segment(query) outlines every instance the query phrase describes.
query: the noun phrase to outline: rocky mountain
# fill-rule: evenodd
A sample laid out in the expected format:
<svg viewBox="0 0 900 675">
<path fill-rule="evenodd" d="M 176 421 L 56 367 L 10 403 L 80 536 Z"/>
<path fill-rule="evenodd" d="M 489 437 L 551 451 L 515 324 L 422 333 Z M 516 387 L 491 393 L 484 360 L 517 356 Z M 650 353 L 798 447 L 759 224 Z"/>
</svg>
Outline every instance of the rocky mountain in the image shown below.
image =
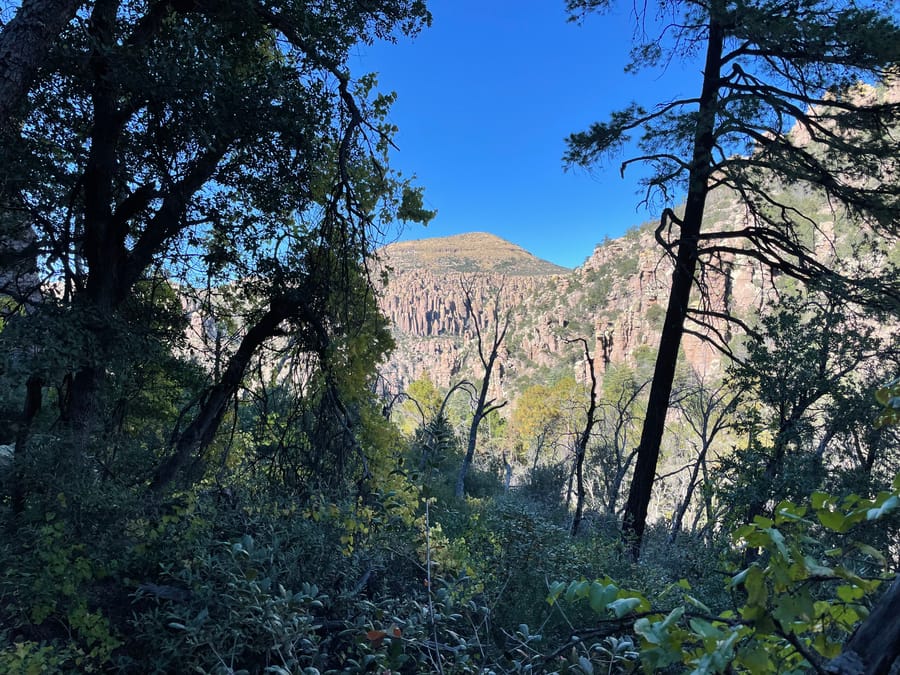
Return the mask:
<svg viewBox="0 0 900 675">
<path fill-rule="evenodd" d="M 441 388 L 479 373 L 476 336 L 465 300 L 464 284 L 471 288 L 471 313 L 477 313 L 486 331 L 493 331 L 495 309 L 498 320 L 510 313 L 510 328 L 499 358 L 498 394 L 508 395 L 532 382 L 545 381 L 572 372 L 581 380 L 587 376 L 581 337 L 587 340 L 597 370 L 602 374 L 611 364 L 652 362 L 664 313 L 672 267 L 654 239 L 651 224 L 630 230 L 623 238 L 602 242 L 581 267 L 571 270 L 542 261 L 517 246 L 492 235 L 478 233 L 388 245 L 379 252 L 379 261 L 389 278 L 380 298 L 380 306 L 392 324 L 398 348 L 382 369 L 382 376 L 398 391 L 426 372 Z M 759 274 L 750 266 L 730 265 L 712 284 L 721 307 L 759 305 L 762 299 Z M 685 341 L 685 356 L 699 370 L 720 369 L 720 353 L 690 335 Z"/>
<path fill-rule="evenodd" d="M 379 303 L 392 325 L 398 347 L 381 372 L 393 390 L 400 391 L 425 372 L 442 388 L 463 378 L 480 377 L 476 340 L 462 285 L 472 287 L 472 310 L 491 329 L 495 307 L 500 318 L 509 312 L 511 326 L 500 355 L 496 394 L 510 397 L 530 383 L 550 381 L 569 372 L 586 379 L 584 351 L 578 339 L 586 339 L 599 375 L 613 364 L 648 365 L 653 362 L 668 298 L 673 263 L 654 238 L 654 222 L 630 229 L 623 237 L 601 242 L 582 266 L 572 271 L 552 265 L 497 237 L 481 233 L 389 245 L 378 253 L 388 280 Z M 731 254 L 708 260 L 702 279 L 706 294 L 694 293 L 694 307 L 752 320 L 779 291 L 791 290 L 790 280 L 775 281 L 768 269 L 746 257 Z M 802 244 L 824 261 L 847 260 L 860 229 L 824 207 L 817 228 L 810 228 Z M 731 326 L 713 317 L 707 326 L 691 325 L 683 341 L 684 362 L 699 372 L 718 373 L 724 367 L 722 353 L 697 336 L 717 332 L 719 340 L 732 340 Z M 722 191 L 710 196 L 706 215 L 710 229 L 732 230 L 746 222 L 745 210 L 736 196 Z M 779 194 L 785 200 L 809 200 L 810 194 Z"/>
<path fill-rule="evenodd" d="M 398 273 L 425 269 L 436 273 L 483 274 L 493 274 L 517 277 L 534 277 L 568 273 L 568 269 L 538 258 L 518 246 L 489 233 L 476 232 L 448 237 L 423 239 L 392 244 L 381 251 L 382 255 L 386 260 L 386 264 Z"/>
<path fill-rule="evenodd" d="M 587 340 L 598 373 L 619 362 L 636 366 L 653 362 L 668 298 L 673 263 L 654 237 L 655 223 L 648 223 L 598 245 L 583 265 L 571 271 L 538 259 L 513 244 L 484 233 L 400 243 L 384 247 L 377 256 L 389 279 L 379 302 L 393 326 L 398 347 L 381 372 L 396 392 L 425 372 L 442 388 L 464 377 L 479 377 L 480 367 L 470 313 L 478 312 L 483 325 L 509 313 L 510 327 L 500 358 L 497 388 L 506 395 L 533 382 L 547 382 L 567 372 L 586 378 L 584 351 L 578 339 Z M 683 343 L 684 361 L 699 372 L 720 372 L 723 366 L 721 353 L 697 336 L 714 335 L 721 344 L 733 340 L 732 326 L 716 316 L 724 314 L 751 321 L 780 293 L 793 292 L 797 286 L 790 278 L 774 276 L 770 268 L 732 250 L 707 256 L 698 283 L 705 293 L 693 292 L 693 310 L 706 310 L 706 325 L 689 322 Z M 900 244 L 883 239 L 852 215 L 831 204 L 822 192 L 808 186 L 783 183 L 774 177 L 767 184 L 767 195 L 789 214 L 795 209 L 811 217 L 795 223 L 791 246 L 809 252 L 825 266 L 855 277 L 900 264 Z M 704 231 L 728 232 L 753 226 L 742 196 L 723 187 L 710 193 L 704 216 Z M 888 87 L 858 86 L 852 96 L 873 102 L 900 101 L 899 79 Z M 821 153 L 807 131 L 799 127 L 791 131 L 794 142 L 814 154 Z M 465 304 L 463 286 L 471 288 L 471 307 Z M 871 175 L 868 179 L 876 183 L 886 176 Z"/>
</svg>

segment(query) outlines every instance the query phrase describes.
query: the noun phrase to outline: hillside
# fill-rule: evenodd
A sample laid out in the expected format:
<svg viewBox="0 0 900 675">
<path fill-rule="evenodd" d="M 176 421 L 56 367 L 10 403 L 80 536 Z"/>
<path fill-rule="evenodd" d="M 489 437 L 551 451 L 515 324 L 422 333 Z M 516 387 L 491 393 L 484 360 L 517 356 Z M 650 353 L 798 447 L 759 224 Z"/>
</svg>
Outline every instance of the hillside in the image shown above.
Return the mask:
<svg viewBox="0 0 900 675">
<path fill-rule="evenodd" d="M 379 253 L 385 264 L 400 272 L 422 269 L 461 273 L 488 273 L 512 276 L 540 276 L 568 273 L 568 269 L 538 258 L 518 246 L 489 233 L 476 232 L 446 237 L 431 238 L 397 243 L 384 247 Z"/>
<path fill-rule="evenodd" d="M 469 278 L 477 290 L 475 308 L 487 317 L 494 298 L 499 297 L 502 310 L 511 312 L 511 325 L 501 358 L 497 394 L 509 395 L 531 383 L 570 373 L 585 379 L 583 351 L 568 340 L 587 338 L 598 374 L 614 364 L 625 363 L 633 366 L 652 361 L 665 311 L 672 267 L 654 238 L 652 222 L 598 245 L 583 265 L 574 270 L 560 269 L 495 236 L 480 234 L 406 242 L 383 249 L 379 258 L 391 268 L 379 304 L 393 326 L 397 349 L 380 371 L 397 391 L 425 372 L 442 388 L 461 378 L 478 376 L 474 338 L 467 326 L 461 281 Z M 704 279 L 707 292 L 704 308 L 727 313 L 752 321 L 776 292 L 770 272 L 759 264 L 733 255 L 719 256 L 706 268 Z M 837 260 L 860 231 L 850 223 L 832 215 L 822 220 L 821 230 L 810 232 L 806 245 L 824 260 Z M 729 230 L 743 222 L 745 212 L 736 196 L 725 191 L 711 196 L 706 214 L 710 228 Z M 686 363 L 700 372 L 719 372 L 723 366 L 721 353 L 691 334 L 682 341 Z M 716 320 L 713 325 L 725 339 L 731 338 L 730 327 Z M 692 306 L 698 308 L 702 299 L 695 293 Z M 777 283 L 789 289 L 789 282 L 782 280 Z"/>
<path fill-rule="evenodd" d="M 379 303 L 392 324 L 398 347 L 381 372 L 397 391 L 426 371 L 443 388 L 463 377 L 478 376 L 473 337 L 468 330 L 460 282 L 468 277 L 478 290 L 475 309 L 486 313 L 492 298 L 498 298 L 502 311 L 511 311 L 511 325 L 501 358 L 497 385 L 501 393 L 512 393 L 536 379 L 544 382 L 556 375 L 572 373 L 585 378 L 583 352 L 566 341 L 584 337 L 591 347 L 596 369 L 602 372 L 615 363 L 638 365 L 654 358 L 668 298 L 672 265 L 653 235 L 656 223 L 648 223 L 597 246 L 585 263 L 575 270 L 561 269 L 494 235 L 478 233 L 394 244 L 382 250 L 379 257 L 389 267 L 388 282 Z M 796 245 L 826 267 L 854 278 L 900 264 L 900 248 L 894 240 L 872 235 L 870 227 L 829 201 L 821 190 L 796 184 L 785 184 L 774 176 L 768 186 L 769 197 L 812 218 L 795 224 Z M 706 261 L 697 281 L 706 293 L 693 292 L 691 308 L 727 314 L 752 323 L 767 304 L 784 294 L 797 291 L 797 283 L 784 275 L 774 277 L 768 266 L 738 252 L 746 244 L 735 238 L 735 247 L 700 255 Z M 713 317 L 706 328 L 689 322 L 682 344 L 686 363 L 698 371 L 719 372 L 723 366 L 721 354 L 694 334 L 717 333 L 717 339 L 731 342 L 733 326 Z M 751 223 L 744 198 L 726 187 L 711 192 L 704 215 L 704 232 L 727 232 L 745 228 Z M 900 81 L 895 80 L 887 87 L 860 86 L 852 92 L 859 103 L 900 101 Z M 798 126 L 791 133 L 794 143 L 819 153 L 807 130 Z"/>
<path fill-rule="evenodd" d="M 480 234 L 407 242 L 387 248 L 379 257 L 389 268 L 389 281 L 380 298 L 380 306 L 392 324 L 398 347 L 381 372 L 398 390 L 426 372 L 442 388 L 461 378 L 477 376 L 474 336 L 467 322 L 462 283 L 465 279 L 475 286 L 473 308 L 489 323 L 495 298 L 502 312 L 510 311 L 511 327 L 501 355 L 497 394 L 508 395 L 534 381 L 574 372 L 577 377 L 586 378 L 582 348 L 569 342 L 577 338 L 587 339 L 599 373 L 615 363 L 634 363 L 651 358 L 663 313 L 671 267 L 654 242 L 651 228 L 646 226 L 598 246 L 582 266 L 574 270 L 560 269 L 496 237 Z M 700 369 L 719 368 L 718 355 L 693 339 L 686 340 L 686 353 L 691 364 Z M 759 294 L 752 277 L 735 271 L 736 277 L 720 284 L 744 303 Z M 478 242 L 478 250 L 469 255 L 464 245 Z M 490 263 L 505 258 L 509 266 Z M 516 269 L 517 273 L 503 273 L 497 269 Z M 528 265 L 511 265 L 514 259 Z"/>
</svg>

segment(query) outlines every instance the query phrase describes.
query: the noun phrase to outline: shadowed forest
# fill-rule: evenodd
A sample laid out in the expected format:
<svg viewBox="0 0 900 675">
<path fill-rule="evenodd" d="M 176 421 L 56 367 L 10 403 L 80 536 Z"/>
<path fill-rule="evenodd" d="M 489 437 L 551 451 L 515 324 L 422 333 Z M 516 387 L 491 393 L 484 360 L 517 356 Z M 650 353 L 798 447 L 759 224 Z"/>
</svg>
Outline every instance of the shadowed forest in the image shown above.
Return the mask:
<svg viewBox="0 0 900 675">
<path fill-rule="evenodd" d="M 589 262 L 571 274 L 478 234 L 478 256 L 439 253 L 423 244 L 384 247 L 398 223 L 428 223 L 427 187 L 391 168 L 394 94 L 379 90 L 375 76 L 349 70 L 354 47 L 427 32 L 432 18 L 424 0 L 21 0 L 0 6 L 0 673 L 784 673 L 889 674 L 900 669 L 900 88 L 900 24 L 894 3 L 872 0 L 668 0 L 639 7 L 630 68 L 656 70 L 693 58 L 703 65 L 691 96 L 644 107 L 622 98 L 620 110 L 565 139 L 564 166 L 595 171 L 643 170 L 644 201 L 659 219 L 599 245 Z M 427 344 L 387 319 L 391 285 L 402 277 L 442 295 L 441 311 L 406 318 L 428 337 L 452 333 L 454 366 L 445 372 L 403 360 Z M 560 1 L 559 21 L 603 22 L 608 0 Z"/>
</svg>

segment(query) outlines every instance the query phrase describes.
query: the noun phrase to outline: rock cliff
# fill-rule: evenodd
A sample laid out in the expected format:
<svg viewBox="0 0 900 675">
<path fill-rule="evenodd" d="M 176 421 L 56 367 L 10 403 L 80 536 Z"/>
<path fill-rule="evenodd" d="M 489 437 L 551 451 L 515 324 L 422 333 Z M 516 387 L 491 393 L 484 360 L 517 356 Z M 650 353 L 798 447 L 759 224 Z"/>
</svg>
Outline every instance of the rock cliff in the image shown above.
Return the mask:
<svg viewBox="0 0 900 675">
<path fill-rule="evenodd" d="M 389 278 L 380 298 L 381 308 L 391 322 L 398 347 L 381 372 L 395 390 L 400 390 L 425 372 L 442 388 L 464 377 L 478 377 L 477 344 L 462 285 L 471 285 L 471 312 L 477 312 L 486 331 L 493 330 L 494 309 L 500 318 L 510 313 L 510 330 L 500 355 L 498 393 L 508 393 L 529 383 L 573 372 L 579 379 L 586 376 L 583 348 L 573 340 L 586 338 L 599 373 L 613 364 L 653 360 L 665 309 L 672 267 L 653 237 L 653 227 L 649 224 L 599 245 L 583 265 L 574 270 L 556 267 L 499 238 L 484 233 L 390 245 L 379 252 L 379 262 Z M 763 286 L 758 268 L 720 260 L 716 270 L 709 273 L 707 283 L 714 308 L 721 311 L 760 306 Z M 688 362 L 700 371 L 721 369 L 720 353 L 693 336 L 686 336 L 684 350 Z"/>
</svg>

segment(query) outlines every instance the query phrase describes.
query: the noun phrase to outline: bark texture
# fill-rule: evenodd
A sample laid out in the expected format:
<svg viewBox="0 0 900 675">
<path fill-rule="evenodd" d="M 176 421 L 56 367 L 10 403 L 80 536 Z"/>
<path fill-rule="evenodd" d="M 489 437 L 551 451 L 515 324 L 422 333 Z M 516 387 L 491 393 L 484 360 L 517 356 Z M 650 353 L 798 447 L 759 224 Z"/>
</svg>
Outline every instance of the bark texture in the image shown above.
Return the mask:
<svg viewBox="0 0 900 675">
<path fill-rule="evenodd" d="M 890 588 L 876 605 L 869 616 L 859 627 L 845 646 L 842 654 L 825 666 L 824 671 L 836 675 L 887 675 L 900 657 L 900 579 L 895 578 Z"/>
<path fill-rule="evenodd" d="M 673 383 L 678 352 L 684 332 L 684 325 L 697 264 L 700 234 L 709 187 L 718 101 L 724 37 L 723 25 L 711 17 L 702 91 L 699 106 L 684 219 L 679 222 L 672 213 L 663 215 L 681 226 L 671 290 L 650 392 L 648 406 L 624 518 L 624 533 L 629 542 L 632 558 L 639 557 Z"/>
<path fill-rule="evenodd" d="M 36 74 L 43 63 L 51 44 L 75 14 L 81 4 L 81 0 L 24 0 L 16 15 L 4 28 L 0 36 L 0 119 L 5 125 L 11 113 L 27 93 Z"/>
</svg>

